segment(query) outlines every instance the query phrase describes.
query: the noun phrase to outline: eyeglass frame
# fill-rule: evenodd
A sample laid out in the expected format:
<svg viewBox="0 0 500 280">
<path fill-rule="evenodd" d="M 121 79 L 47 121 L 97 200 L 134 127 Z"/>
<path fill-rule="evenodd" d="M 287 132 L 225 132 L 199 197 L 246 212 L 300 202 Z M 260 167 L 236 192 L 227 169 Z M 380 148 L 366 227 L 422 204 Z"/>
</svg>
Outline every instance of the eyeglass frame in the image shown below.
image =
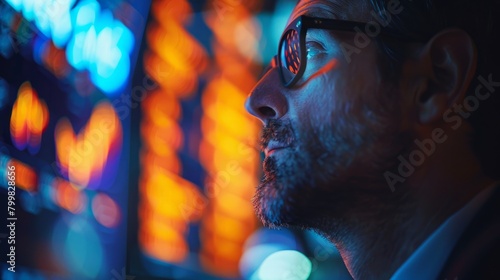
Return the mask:
<svg viewBox="0 0 500 280">
<path fill-rule="evenodd" d="M 317 29 L 341 31 L 356 32 L 356 28 L 363 30 L 371 23 L 333 19 L 330 19 L 317 17 L 313 17 L 302 15 L 290 23 L 285 29 L 280 39 L 278 47 L 278 54 L 273 57 L 272 66 L 277 65 L 279 68 L 280 77 L 283 85 L 288 88 L 294 86 L 304 73 L 307 61 L 307 55 L 305 45 L 306 34 L 308 29 Z M 291 29 L 295 30 L 299 35 L 300 57 L 300 65 L 297 74 L 287 83 L 285 80 L 283 71 L 284 68 L 281 62 L 281 56 L 282 46 L 285 40 L 285 36 Z M 380 35 L 408 42 L 415 41 L 422 41 L 417 39 L 392 32 L 380 26 Z"/>
</svg>

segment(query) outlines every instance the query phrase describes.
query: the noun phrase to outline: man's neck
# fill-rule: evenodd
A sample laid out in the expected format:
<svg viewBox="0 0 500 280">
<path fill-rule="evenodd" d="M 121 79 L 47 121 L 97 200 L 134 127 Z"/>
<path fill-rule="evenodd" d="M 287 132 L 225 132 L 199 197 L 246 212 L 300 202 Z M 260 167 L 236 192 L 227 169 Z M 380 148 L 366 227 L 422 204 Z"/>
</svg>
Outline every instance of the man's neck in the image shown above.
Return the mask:
<svg viewBox="0 0 500 280">
<path fill-rule="evenodd" d="M 461 208 L 479 192 L 494 182 L 482 175 L 478 164 L 467 164 L 467 169 L 462 168 L 459 162 L 451 164 L 447 171 L 432 165 L 441 163 L 436 156 L 434 161 L 429 162 L 427 168 L 423 168 L 392 194 L 382 200 L 373 200 L 358 207 L 363 207 L 363 211 L 354 211 L 341 221 L 319 231 L 333 242 L 339 250 L 345 263 L 354 279 L 389 279 L 393 274 L 430 235 L 449 217 Z"/>
</svg>

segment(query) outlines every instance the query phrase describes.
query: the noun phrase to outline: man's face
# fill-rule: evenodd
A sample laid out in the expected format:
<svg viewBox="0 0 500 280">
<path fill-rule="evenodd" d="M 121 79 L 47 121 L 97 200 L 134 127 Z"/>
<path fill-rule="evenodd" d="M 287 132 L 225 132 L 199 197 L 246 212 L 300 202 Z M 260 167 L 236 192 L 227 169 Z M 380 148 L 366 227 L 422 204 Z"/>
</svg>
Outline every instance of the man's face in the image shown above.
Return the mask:
<svg viewBox="0 0 500 280">
<path fill-rule="evenodd" d="M 380 194 L 390 192 L 388 186 L 379 186 L 385 182 L 383 172 L 395 166 L 397 155 L 403 151 L 410 138 L 401 131 L 397 87 L 396 83 L 387 82 L 378 64 L 380 60 L 375 41 L 351 56 L 349 61 L 342 50 L 342 42 L 353 45 L 354 32 L 340 32 L 316 29 L 309 29 L 306 36 L 307 64 L 304 75 L 292 88 L 286 88 L 282 85 L 277 67 L 270 69 L 260 80 L 248 98 L 246 106 L 248 111 L 265 123 L 261 143 L 266 155 L 263 165 L 264 177 L 256 192 L 254 203 L 258 215 L 267 226 L 289 226 L 312 227 L 326 220 L 333 221 L 344 218 L 349 211 L 375 198 Z M 302 15 L 368 22 L 370 9 L 362 5 L 345 5 L 339 1 L 300 1 L 291 16 L 290 22 Z"/>
</svg>

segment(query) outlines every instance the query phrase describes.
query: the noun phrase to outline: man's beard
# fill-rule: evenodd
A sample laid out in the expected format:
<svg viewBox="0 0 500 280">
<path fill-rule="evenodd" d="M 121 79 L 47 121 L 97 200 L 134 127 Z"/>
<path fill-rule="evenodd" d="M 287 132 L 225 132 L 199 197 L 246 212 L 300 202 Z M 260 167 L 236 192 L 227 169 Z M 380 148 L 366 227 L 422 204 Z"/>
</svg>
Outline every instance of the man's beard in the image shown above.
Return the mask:
<svg viewBox="0 0 500 280">
<path fill-rule="evenodd" d="M 253 201 L 255 210 L 264 225 L 270 227 L 294 227 L 319 229 L 334 226 L 353 216 L 355 211 L 370 211 L 377 208 L 381 204 L 386 204 L 380 207 L 388 207 L 387 202 L 394 198 L 389 187 L 385 184 L 383 173 L 397 166 L 397 155 L 408 149 L 411 137 L 400 132 L 396 126 L 384 125 L 369 129 L 367 125 L 353 133 L 345 128 L 360 124 L 346 122 L 344 127 L 335 128 L 328 124 L 318 125 L 311 124 L 307 133 L 296 133 L 290 121 L 272 120 L 264 128 L 261 143 L 264 149 L 271 140 L 287 144 L 288 148 L 281 151 L 277 155 L 266 157 L 263 164 L 264 176 L 256 191 Z"/>
</svg>

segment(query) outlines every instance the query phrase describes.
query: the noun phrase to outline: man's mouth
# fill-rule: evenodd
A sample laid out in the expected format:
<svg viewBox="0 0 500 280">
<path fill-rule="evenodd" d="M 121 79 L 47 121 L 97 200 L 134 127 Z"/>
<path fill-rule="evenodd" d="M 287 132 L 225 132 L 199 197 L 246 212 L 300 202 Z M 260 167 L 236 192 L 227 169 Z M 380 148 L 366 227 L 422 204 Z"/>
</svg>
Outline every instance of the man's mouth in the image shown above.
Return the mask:
<svg viewBox="0 0 500 280">
<path fill-rule="evenodd" d="M 271 140 L 268 144 L 266 148 L 264 150 L 266 157 L 270 156 L 276 152 L 280 150 L 290 147 L 285 144 L 275 141 Z"/>
</svg>

